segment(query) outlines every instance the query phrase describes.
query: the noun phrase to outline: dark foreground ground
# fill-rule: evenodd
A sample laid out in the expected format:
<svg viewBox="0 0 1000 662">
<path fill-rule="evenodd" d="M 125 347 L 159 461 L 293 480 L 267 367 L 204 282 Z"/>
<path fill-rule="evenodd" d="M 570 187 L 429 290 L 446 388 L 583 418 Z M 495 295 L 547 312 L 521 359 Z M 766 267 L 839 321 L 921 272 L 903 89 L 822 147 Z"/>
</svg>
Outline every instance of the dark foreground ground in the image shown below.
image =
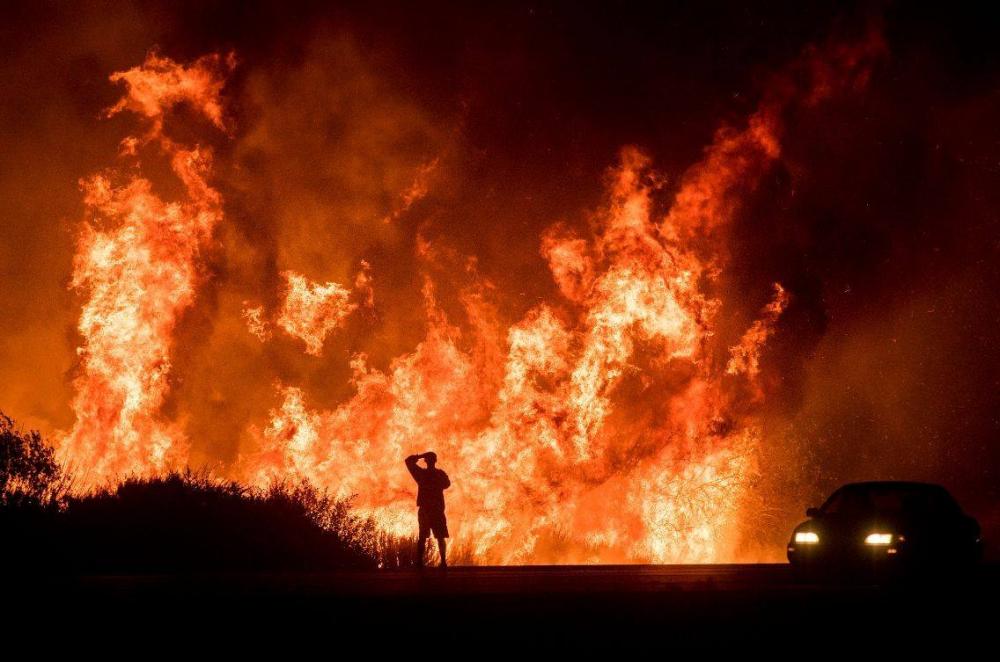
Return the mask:
<svg viewBox="0 0 1000 662">
<path fill-rule="evenodd" d="M 353 646 L 454 651 L 496 653 L 505 650 L 615 651 L 656 648 L 663 651 L 750 648 L 796 657 L 787 646 L 806 645 L 817 654 L 840 646 L 901 651 L 931 645 L 995 647 L 1000 623 L 1000 565 L 984 565 L 968 578 L 928 579 L 881 585 L 865 581 L 804 581 L 785 565 L 714 565 L 710 566 L 470 567 L 442 570 L 275 575 L 108 576 L 77 578 L 16 579 L 8 583 L 3 624 L 14 632 L 26 615 L 42 613 L 59 632 L 81 631 L 80 644 L 121 641 L 115 633 L 126 632 L 169 649 L 177 632 L 204 642 L 245 647 L 267 642 L 293 648 Z"/>
</svg>

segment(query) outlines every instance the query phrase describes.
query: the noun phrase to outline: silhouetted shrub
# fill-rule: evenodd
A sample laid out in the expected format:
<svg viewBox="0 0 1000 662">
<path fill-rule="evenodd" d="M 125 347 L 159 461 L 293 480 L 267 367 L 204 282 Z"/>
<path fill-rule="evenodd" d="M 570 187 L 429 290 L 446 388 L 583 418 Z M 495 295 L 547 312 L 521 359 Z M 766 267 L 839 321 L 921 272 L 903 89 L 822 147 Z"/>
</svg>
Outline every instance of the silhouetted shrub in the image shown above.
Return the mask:
<svg viewBox="0 0 1000 662">
<path fill-rule="evenodd" d="M 388 535 L 371 520 L 352 513 L 349 499 L 335 498 L 305 483 L 284 483 L 262 491 L 190 471 L 153 478 L 128 478 L 114 487 L 79 497 L 68 496 L 70 478 L 59 468 L 52 451 L 37 432 L 21 433 L 10 418 L 0 414 L 0 569 L 7 575 L 34 569 L 48 574 L 303 571 L 316 571 L 345 568 L 407 567 L 415 564 L 416 540 Z"/>
<path fill-rule="evenodd" d="M 59 530 L 59 510 L 64 504 L 66 482 L 52 450 L 36 431 L 25 432 L 17 428 L 12 420 L 0 412 L 0 572 L 11 575 L 48 565 L 47 559 L 57 543 L 56 535 Z"/>
<path fill-rule="evenodd" d="M 37 431 L 24 432 L 16 428 L 13 420 L 0 411 L 0 506 L 7 508 L 39 508 L 57 503 L 65 495 L 65 482 L 59 465 L 55 459 L 53 449 L 45 443 Z"/>
<path fill-rule="evenodd" d="M 149 479 L 131 479 L 110 490 L 69 501 L 63 520 L 68 537 L 66 565 L 92 572 L 284 571 L 374 567 L 379 563 L 357 539 L 361 524 L 350 512 L 347 501 L 329 498 L 304 485 L 277 486 L 265 492 L 252 491 L 239 484 L 187 472 Z"/>
</svg>

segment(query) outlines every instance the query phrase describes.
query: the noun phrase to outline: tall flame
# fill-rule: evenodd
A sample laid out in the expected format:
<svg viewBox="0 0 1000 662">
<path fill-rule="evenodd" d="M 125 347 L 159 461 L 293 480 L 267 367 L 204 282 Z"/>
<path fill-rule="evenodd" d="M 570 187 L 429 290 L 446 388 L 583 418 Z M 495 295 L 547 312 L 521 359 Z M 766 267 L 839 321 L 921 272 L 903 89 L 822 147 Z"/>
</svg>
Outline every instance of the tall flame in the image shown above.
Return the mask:
<svg viewBox="0 0 1000 662">
<path fill-rule="evenodd" d="M 175 143 L 163 132 L 164 115 L 178 104 L 186 104 L 219 128 L 224 128 L 220 97 L 225 71 L 234 61 L 208 56 L 186 67 L 152 53 L 142 66 L 111 75 L 111 81 L 126 83 L 126 94 L 107 114 L 129 110 L 142 116 L 149 126 L 147 135 L 127 138 L 122 144 L 122 157 L 138 157 L 138 148 L 150 142 L 159 147 L 182 185 L 185 198 L 173 202 L 160 198 L 149 179 L 112 169 L 80 181 L 88 216 L 80 231 L 71 285 L 86 296 L 78 327 L 83 342 L 79 350 L 80 368 L 73 405 L 77 420 L 72 430 L 59 441 L 59 455 L 76 469 L 82 487 L 100 484 L 127 474 L 149 475 L 186 463 L 187 443 L 180 428 L 158 416 L 169 389 L 170 359 L 174 330 L 183 312 L 193 304 L 199 279 L 198 255 L 222 217 L 220 194 L 207 182 L 212 170 L 212 152 L 201 146 L 186 147 Z"/>
</svg>

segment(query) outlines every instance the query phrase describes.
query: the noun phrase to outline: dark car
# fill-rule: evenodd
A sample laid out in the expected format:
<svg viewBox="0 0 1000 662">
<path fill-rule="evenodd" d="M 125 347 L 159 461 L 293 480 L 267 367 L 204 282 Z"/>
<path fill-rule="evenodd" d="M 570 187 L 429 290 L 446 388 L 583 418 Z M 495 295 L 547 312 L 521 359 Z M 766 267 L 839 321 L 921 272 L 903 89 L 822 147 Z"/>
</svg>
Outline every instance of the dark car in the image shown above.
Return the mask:
<svg viewBox="0 0 1000 662">
<path fill-rule="evenodd" d="M 917 569 L 922 568 L 957 568 L 972 566 L 981 557 L 980 527 L 976 520 L 965 514 L 950 493 L 939 485 L 914 482 L 881 481 L 847 484 L 835 491 L 820 508 L 809 508 L 805 513 L 810 519 L 796 527 L 787 548 L 787 557 L 792 564 L 802 569 L 823 570 L 869 568 Z"/>
</svg>

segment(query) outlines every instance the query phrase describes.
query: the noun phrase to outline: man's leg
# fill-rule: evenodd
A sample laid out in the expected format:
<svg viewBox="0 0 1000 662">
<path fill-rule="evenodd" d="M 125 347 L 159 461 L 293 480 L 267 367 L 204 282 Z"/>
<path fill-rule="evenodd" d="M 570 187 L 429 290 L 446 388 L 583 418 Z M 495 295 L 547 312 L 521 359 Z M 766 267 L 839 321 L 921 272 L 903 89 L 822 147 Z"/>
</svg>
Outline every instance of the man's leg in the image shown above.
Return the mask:
<svg viewBox="0 0 1000 662">
<path fill-rule="evenodd" d="M 440 536 L 437 540 L 439 550 L 440 558 L 440 563 L 441 567 L 447 567 L 446 554 L 446 539 Z"/>
<path fill-rule="evenodd" d="M 422 568 L 424 566 L 425 550 L 427 537 L 422 535 L 418 538 L 417 549 L 417 561 L 416 559 L 417 566 Z"/>
</svg>

